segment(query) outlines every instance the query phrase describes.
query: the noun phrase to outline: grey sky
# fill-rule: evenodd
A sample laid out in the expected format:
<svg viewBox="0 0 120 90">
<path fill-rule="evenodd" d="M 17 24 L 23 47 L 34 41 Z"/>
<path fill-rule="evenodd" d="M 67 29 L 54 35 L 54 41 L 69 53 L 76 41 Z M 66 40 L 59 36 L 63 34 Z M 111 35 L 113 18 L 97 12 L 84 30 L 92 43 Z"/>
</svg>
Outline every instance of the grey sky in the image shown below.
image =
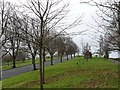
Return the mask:
<svg viewBox="0 0 120 90">
<path fill-rule="evenodd" d="M 81 0 L 70 0 L 71 4 L 71 17 L 72 15 L 72 14 L 77 16 L 78 15 L 84 14 L 84 16 L 82 22 L 83 24 L 71 30 L 72 31 L 79 31 L 88 29 L 88 31 L 83 34 L 85 35 L 79 35 L 74 37 L 73 39 L 80 47 L 81 49 L 81 43 L 85 43 L 83 44 L 89 43 L 89 44 L 91 47 L 92 52 L 96 51 L 98 48 L 98 43 L 97 41 L 99 37 L 100 33 L 88 26 L 89 25 L 93 25 L 97 26 L 92 17 L 97 18 L 98 18 L 96 15 L 97 8 L 86 4 L 80 4 L 80 2 Z M 84 1 L 89 1 L 87 0 L 82 0 Z"/>
<path fill-rule="evenodd" d="M 83 31 L 87 29 L 88 29 L 88 31 L 84 33 L 82 34 L 84 35 L 78 35 L 73 37 L 74 42 L 81 48 L 81 43 L 83 42 L 84 44 L 89 43 L 89 44 L 91 47 L 92 52 L 96 51 L 98 48 L 98 42 L 96 42 L 99 37 L 100 33 L 89 27 L 88 25 L 96 25 L 96 24 L 93 19 L 92 16 L 95 18 L 97 18 L 96 13 L 95 15 L 97 8 L 94 7 L 89 5 L 84 4 L 80 4 L 80 2 L 81 0 L 64 0 L 66 2 L 70 2 L 70 7 L 69 5 L 70 11 L 71 12 L 67 15 L 70 17 L 68 17 L 70 21 L 67 22 L 69 22 L 73 20 L 77 17 L 81 16 L 83 13 L 83 18 L 81 23 L 82 23 L 81 25 L 74 28 L 70 30 L 67 30 L 68 33 L 74 32 L 78 32 Z M 17 0 L 6 0 L 4 1 L 9 1 L 13 3 L 17 3 L 19 1 Z M 89 1 L 87 0 L 83 0 L 81 1 Z M 23 3 L 23 0 L 22 1 Z"/>
</svg>

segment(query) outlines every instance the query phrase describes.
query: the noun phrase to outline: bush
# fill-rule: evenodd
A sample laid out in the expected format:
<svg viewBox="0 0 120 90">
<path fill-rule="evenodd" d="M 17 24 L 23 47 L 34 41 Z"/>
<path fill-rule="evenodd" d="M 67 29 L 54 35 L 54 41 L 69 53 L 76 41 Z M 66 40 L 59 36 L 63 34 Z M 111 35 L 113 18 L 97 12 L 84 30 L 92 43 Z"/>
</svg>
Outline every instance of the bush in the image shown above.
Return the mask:
<svg viewBox="0 0 120 90">
<path fill-rule="evenodd" d="M 9 63 L 13 61 L 12 57 L 8 54 L 4 56 L 3 57 L 2 59 L 3 63 L 7 63 L 9 67 Z"/>
</svg>

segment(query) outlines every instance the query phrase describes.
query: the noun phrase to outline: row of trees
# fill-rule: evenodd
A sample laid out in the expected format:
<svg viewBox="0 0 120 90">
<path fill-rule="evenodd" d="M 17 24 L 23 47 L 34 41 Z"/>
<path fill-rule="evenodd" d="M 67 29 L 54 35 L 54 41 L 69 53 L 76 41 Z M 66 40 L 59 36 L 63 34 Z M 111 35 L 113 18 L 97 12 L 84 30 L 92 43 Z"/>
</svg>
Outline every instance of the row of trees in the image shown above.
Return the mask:
<svg viewBox="0 0 120 90">
<path fill-rule="evenodd" d="M 32 61 L 34 70 L 36 69 L 35 64 L 35 59 L 36 55 L 39 55 L 40 65 L 40 85 L 41 89 L 43 89 L 44 77 L 44 65 L 46 53 L 47 52 L 50 54 L 51 58 L 51 65 L 53 65 L 53 56 L 56 51 L 57 51 L 61 61 L 62 63 L 62 58 L 64 54 L 66 54 L 68 60 L 68 55 L 70 54 L 72 58 L 72 54 L 76 55 L 75 54 L 78 50 L 78 48 L 76 44 L 69 38 L 64 36 L 65 30 L 71 29 L 72 28 L 78 25 L 81 21 L 81 17 L 78 18 L 70 24 L 63 23 L 63 21 L 68 13 L 69 12 L 68 8 L 69 4 L 68 3 L 66 4 L 61 0 L 55 0 L 57 1 L 51 0 L 47 0 L 43 1 L 39 0 L 26 0 L 27 2 L 27 4 L 26 5 L 18 6 L 12 4 L 8 2 L 4 2 L 4 0 L 0 2 L 0 7 L 1 11 L 0 16 L 1 14 L 1 22 L 0 27 L 2 32 L 0 34 L 0 38 L 2 38 L 2 43 L 1 41 L 3 51 L 2 54 L 3 56 L 7 54 L 8 54 L 12 57 L 13 63 L 13 68 L 17 67 L 16 66 L 15 63 L 19 52 L 20 54 L 21 50 L 25 52 L 30 53 L 32 57 Z"/>
</svg>

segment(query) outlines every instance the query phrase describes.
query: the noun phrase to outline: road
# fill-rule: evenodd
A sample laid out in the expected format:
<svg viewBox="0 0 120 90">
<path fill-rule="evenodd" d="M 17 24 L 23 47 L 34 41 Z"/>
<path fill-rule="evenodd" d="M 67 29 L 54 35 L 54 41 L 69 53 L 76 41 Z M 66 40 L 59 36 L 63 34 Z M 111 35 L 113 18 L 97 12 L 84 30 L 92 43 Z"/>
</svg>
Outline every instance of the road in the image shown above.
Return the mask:
<svg viewBox="0 0 120 90">
<path fill-rule="evenodd" d="M 3 69 L 2 74 L 2 80 L 7 78 L 21 74 L 27 72 L 33 71 L 33 69 L 32 64 L 30 65 L 25 66 L 21 67 L 15 68 L 8 70 L 7 70 L 4 71 Z M 50 66 L 51 64 L 50 60 L 49 62 L 48 60 L 46 63 L 45 61 L 45 66 Z M 60 63 L 60 59 L 56 60 L 54 60 L 54 64 Z M 62 62 L 67 61 L 66 56 L 63 60 L 64 61 Z M 36 67 L 39 68 L 39 64 L 36 64 Z"/>
</svg>

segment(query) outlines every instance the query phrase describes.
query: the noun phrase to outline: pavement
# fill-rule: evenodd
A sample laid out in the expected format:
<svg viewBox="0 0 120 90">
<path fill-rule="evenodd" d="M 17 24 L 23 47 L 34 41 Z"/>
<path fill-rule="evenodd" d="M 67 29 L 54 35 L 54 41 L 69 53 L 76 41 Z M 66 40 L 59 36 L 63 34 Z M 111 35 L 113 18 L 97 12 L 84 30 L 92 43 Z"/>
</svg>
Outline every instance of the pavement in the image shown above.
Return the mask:
<svg viewBox="0 0 120 90">
<path fill-rule="evenodd" d="M 28 72 L 33 71 L 33 66 L 31 65 L 33 64 L 21 67 L 11 69 L 7 70 L 2 70 L 2 76 L 1 80 L 15 76 L 20 74 Z M 48 66 L 52 65 L 51 64 L 51 61 L 47 61 L 46 63 L 45 61 L 45 67 Z M 60 63 L 60 59 L 56 60 L 53 60 L 54 64 Z M 64 57 L 63 62 L 66 61 L 68 60 L 66 59 L 68 58 Z M 39 68 L 39 64 L 36 64 L 36 68 Z M 69 58 L 70 58 L 70 57 L 69 56 Z"/>
</svg>

